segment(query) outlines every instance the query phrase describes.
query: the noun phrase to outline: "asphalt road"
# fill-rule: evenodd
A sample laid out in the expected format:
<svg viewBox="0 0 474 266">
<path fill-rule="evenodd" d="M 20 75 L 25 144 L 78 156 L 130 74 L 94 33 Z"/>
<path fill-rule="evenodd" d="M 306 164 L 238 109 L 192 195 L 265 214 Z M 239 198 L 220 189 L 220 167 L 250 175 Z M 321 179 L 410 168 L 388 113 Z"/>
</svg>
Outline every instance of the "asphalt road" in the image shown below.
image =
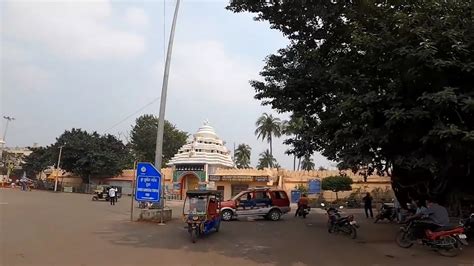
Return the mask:
<svg viewBox="0 0 474 266">
<path fill-rule="evenodd" d="M 399 226 L 392 224 L 374 224 L 360 214 L 355 214 L 361 224 L 358 239 L 354 240 L 338 235 L 328 235 L 325 226 L 325 215 L 313 211 L 306 220 L 287 215 L 280 222 L 242 220 L 223 223 L 220 232 L 211 234 L 192 245 L 182 222 L 179 218 L 180 203 L 172 203 L 175 219 L 163 226 L 151 223 L 130 222 L 130 197 L 124 198 L 115 206 L 111 206 L 106 202 L 92 202 L 90 195 L 44 192 L 40 191 L 24 192 L 8 189 L 0 189 L 0 266 L 31 265 L 65 266 L 74 265 L 86 266 L 97 265 L 105 266 L 152 265 L 408 265 L 474 265 L 474 247 L 466 248 L 461 255 L 455 258 L 442 257 L 425 247 L 415 246 L 410 249 L 401 249 L 392 241 Z"/>
</svg>

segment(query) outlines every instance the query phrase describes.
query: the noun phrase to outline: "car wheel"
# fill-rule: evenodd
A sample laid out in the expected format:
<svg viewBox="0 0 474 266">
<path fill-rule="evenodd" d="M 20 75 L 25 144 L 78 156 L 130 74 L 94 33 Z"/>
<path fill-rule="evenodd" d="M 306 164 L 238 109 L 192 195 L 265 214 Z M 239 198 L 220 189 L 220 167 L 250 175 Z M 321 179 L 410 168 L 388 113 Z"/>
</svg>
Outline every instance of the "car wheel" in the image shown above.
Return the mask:
<svg viewBox="0 0 474 266">
<path fill-rule="evenodd" d="M 221 216 L 222 214 L 222 219 L 225 221 L 231 221 L 233 216 L 233 212 L 230 210 L 223 210 Z"/>
<path fill-rule="evenodd" d="M 269 219 L 273 221 L 278 221 L 281 217 L 281 212 L 279 210 L 275 209 L 274 209 L 270 211 L 268 215 Z"/>
</svg>

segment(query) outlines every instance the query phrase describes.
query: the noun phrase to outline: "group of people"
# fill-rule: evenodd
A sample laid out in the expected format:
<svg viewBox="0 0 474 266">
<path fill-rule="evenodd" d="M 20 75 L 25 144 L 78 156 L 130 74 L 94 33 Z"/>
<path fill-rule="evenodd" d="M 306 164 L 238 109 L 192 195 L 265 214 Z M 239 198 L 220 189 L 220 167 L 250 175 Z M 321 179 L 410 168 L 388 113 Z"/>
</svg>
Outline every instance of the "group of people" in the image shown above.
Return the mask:
<svg viewBox="0 0 474 266">
<path fill-rule="evenodd" d="M 397 200 L 395 200 L 394 205 L 395 210 L 397 213 L 397 218 L 400 223 L 403 219 L 406 222 L 417 220 L 417 228 L 419 228 L 419 232 L 423 232 L 427 229 L 434 230 L 440 227 L 444 227 L 450 225 L 448 212 L 446 208 L 440 205 L 434 200 L 420 200 L 415 201 L 411 204 L 415 205 L 416 209 L 411 211 L 411 215 L 404 219 L 402 218 L 400 213 L 401 207 Z M 373 209 L 372 211 L 373 203 L 373 198 L 368 192 L 362 199 L 364 206 L 365 214 L 367 218 L 373 218 Z M 296 217 L 300 209 L 308 206 L 309 202 L 305 193 L 300 198 L 298 202 L 298 207 L 296 211 L 295 216 Z"/>
</svg>

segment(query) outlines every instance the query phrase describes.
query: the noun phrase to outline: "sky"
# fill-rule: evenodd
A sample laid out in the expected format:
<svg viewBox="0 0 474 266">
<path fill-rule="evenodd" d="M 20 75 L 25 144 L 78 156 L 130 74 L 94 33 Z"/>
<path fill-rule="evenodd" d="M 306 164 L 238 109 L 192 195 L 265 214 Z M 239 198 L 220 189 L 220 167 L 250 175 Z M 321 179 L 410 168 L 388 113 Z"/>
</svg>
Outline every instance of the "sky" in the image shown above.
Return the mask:
<svg viewBox="0 0 474 266">
<path fill-rule="evenodd" d="M 8 147 L 39 145 L 50 145 L 64 130 L 75 128 L 113 134 L 125 141 L 136 118 L 143 114 L 153 114 L 158 115 L 165 56 L 174 9 L 175 1 L 150 1 L 68 0 L 62 1 L 17 0 L 0 2 L 0 114 L 16 117 L 9 125 L 6 140 Z M 181 129 L 193 134 L 207 118 L 231 151 L 234 145 L 245 143 L 252 147 L 252 164 L 256 165 L 259 153 L 268 148 L 268 143 L 255 139 L 255 120 L 265 111 L 286 120 L 289 115 L 277 113 L 253 98 L 254 90 L 249 84 L 250 80 L 259 79 L 259 72 L 264 65 L 265 57 L 286 46 L 289 41 L 278 31 L 272 30 L 267 22 L 254 22 L 252 14 L 246 13 L 235 14 L 225 9 L 228 1 L 212 1 L 184 0 L 180 5 L 172 56 L 165 118 Z M 284 152 L 289 148 L 283 144 L 284 138 L 275 140 L 273 155 L 283 167 L 293 169 L 293 159 Z M 330 167 L 334 165 L 319 154 L 314 154 L 315 166 Z M 2 118 L 2 136 L 6 124 Z"/>
</svg>

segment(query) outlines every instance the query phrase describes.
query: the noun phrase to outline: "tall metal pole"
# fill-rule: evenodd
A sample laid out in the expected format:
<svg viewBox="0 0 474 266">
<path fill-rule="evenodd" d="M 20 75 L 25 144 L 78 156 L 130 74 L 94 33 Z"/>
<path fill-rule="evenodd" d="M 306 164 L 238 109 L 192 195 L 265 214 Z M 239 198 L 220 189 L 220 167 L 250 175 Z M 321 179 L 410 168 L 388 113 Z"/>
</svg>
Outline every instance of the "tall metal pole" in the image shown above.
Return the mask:
<svg viewBox="0 0 474 266">
<path fill-rule="evenodd" d="M 165 116 L 166 103 L 168 82 L 169 77 L 170 63 L 172 51 L 174 37 L 178 12 L 180 1 L 181 0 L 177 0 L 171 29 L 168 47 L 166 59 L 165 64 L 164 75 L 163 79 L 161 96 L 160 105 L 158 127 L 157 138 L 155 156 L 155 168 L 160 169 L 162 164 L 163 146 L 164 120 Z"/>
<path fill-rule="evenodd" d="M 5 129 L 4 131 L 3 138 L 0 142 L 0 162 L 2 162 L 3 156 L 3 149 L 6 142 L 5 141 L 8 128 L 9 122 L 10 122 L 16 119 L 13 117 L 7 116 L 3 116 L 3 118 L 7 120 L 6 123 Z"/>
<path fill-rule="evenodd" d="M 59 168 L 62 152 L 62 150 L 64 146 L 60 146 L 59 157 L 58 155 L 58 160 L 56 168 L 56 174 L 55 181 L 54 192 L 58 191 L 57 190 L 58 182 Z"/>
<path fill-rule="evenodd" d="M 162 90 L 161 94 L 159 115 L 157 136 L 155 156 L 155 166 L 159 171 L 161 168 L 163 156 L 163 138 L 164 130 L 165 114 L 167 93 L 170 65 L 173 43 L 176 25 L 178 13 L 179 8 L 180 0 L 177 0 L 171 28 L 166 59 L 162 86 Z M 163 225 L 163 218 L 164 204 L 163 200 L 164 196 L 164 176 L 162 176 L 161 181 L 161 191 L 160 195 L 161 199 L 160 201 L 161 209 L 161 220 L 160 224 Z"/>
<path fill-rule="evenodd" d="M 132 188 L 131 205 L 131 211 L 130 220 L 133 222 L 134 203 L 135 193 L 135 184 L 136 180 L 135 178 L 137 173 L 136 170 L 137 165 L 137 161 L 134 161 L 134 165 L 133 167 L 134 171 L 134 175 L 132 183 Z"/>
</svg>

